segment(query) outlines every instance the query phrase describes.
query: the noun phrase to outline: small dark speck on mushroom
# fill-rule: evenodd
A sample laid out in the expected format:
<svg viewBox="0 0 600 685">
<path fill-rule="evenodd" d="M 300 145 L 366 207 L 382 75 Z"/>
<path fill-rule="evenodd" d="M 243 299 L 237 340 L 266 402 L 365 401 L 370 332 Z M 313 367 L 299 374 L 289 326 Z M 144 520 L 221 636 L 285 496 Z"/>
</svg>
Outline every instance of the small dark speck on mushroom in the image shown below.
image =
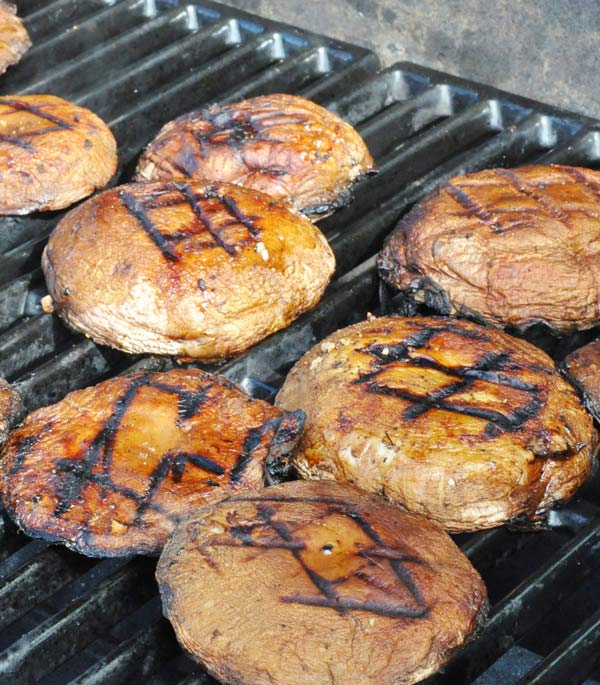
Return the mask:
<svg viewBox="0 0 600 685">
<path fill-rule="evenodd" d="M 213 636 L 213 638 L 218 637 L 220 635 L 220 631 L 218 629 L 214 629 L 212 634 Z"/>
<path fill-rule="evenodd" d="M 68 287 L 64 289 L 63 294 L 66 297 L 70 296 L 71 292 L 71 291 L 70 287 Z"/>
<path fill-rule="evenodd" d="M 45 167 L 44 164 L 40 163 L 37 166 L 38 172 L 42 173 L 45 171 Z"/>
<path fill-rule="evenodd" d="M 93 145 L 91 140 L 87 139 L 86 139 L 84 143 L 84 148 L 87 150 L 91 149 Z"/>
<path fill-rule="evenodd" d="M 323 554 L 330 555 L 332 554 L 333 548 L 333 544 L 327 544 L 323 546 L 322 546 L 321 550 Z"/>
<path fill-rule="evenodd" d="M 199 279 L 198 282 L 198 286 L 201 291 L 205 291 L 206 289 L 206 284 L 204 280 L 203 279 Z"/>
</svg>

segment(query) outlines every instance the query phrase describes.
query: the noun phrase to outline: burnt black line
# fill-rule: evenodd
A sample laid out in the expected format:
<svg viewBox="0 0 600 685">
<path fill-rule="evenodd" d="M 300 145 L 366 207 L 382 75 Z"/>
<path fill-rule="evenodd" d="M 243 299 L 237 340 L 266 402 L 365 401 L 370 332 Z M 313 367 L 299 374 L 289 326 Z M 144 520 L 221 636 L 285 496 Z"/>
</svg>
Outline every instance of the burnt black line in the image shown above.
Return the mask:
<svg viewBox="0 0 600 685">
<path fill-rule="evenodd" d="M 493 212 L 483 207 L 470 195 L 460 188 L 448 181 L 443 185 L 443 189 L 468 212 L 475 215 L 483 223 L 492 229 L 493 233 L 503 233 L 504 228 L 498 220 L 494 217 Z"/>
<path fill-rule="evenodd" d="M 339 597 L 332 583 L 321 576 L 305 564 L 298 549 L 292 549 L 291 552 L 317 590 L 322 594 L 324 599 L 328 600 L 327 605 L 339 611 L 337 607 L 337 601 Z M 265 505 L 258 505 L 257 512 L 261 520 L 275 532 L 281 539 L 287 543 L 295 542 L 286 525 L 282 522 L 274 521 L 272 517 L 274 513 L 272 509 Z"/>
<path fill-rule="evenodd" d="M 26 111 L 39 117 L 55 124 L 62 129 L 72 129 L 72 125 L 66 121 L 49 113 L 45 112 L 39 108 L 23 101 L 14 99 L 0 98 L 0 103 L 14 108 L 16 111 L 21 110 Z"/>
<path fill-rule="evenodd" d="M 542 207 L 552 216 L 561 222 L 568 230 L 573 230 L 573 225 L 571 220 L 565 212 L 546 196 L 538 194 L 536 187 L 529 184 L 518 176 L 520 175 L 509 169 L 493 169 L 494 173 L 503 178 L 516 190 L 522 195 L 535 201 L 538 205 Z"/>
<path fill-rule="evenodd" d="M 30 151 L 35 151 L 35 147 L 28 141 L 23 139 L 18 136 L 12 136 L 5 134 L 0 134 L 0 142 L 7 143 L 21 148 Z"/>
<path fill-rule="evenodd" d="M 564 166 L 560 169 L 570 176 L 574 180 L 591 192 L 597 202 L 600 200 L 600 184 L 590 180 L 577 168 L 569 166 Z"/>
<path fill-rule="evenodd" d="M 57 489 L 60 493 L 53 514 L 56 518 L 67 512 L 80 494 L 86 483 L 90 482 L 90 474 L 102 456 L 103 458 L 103 472 L 107 475 L 112 463 L 112 451 L 115 436 L 122 418 L 135 396 L 139 387 L 143 382 L 144 378 L 136 378 L 130 384 L 126 391 L 115 403 L 115 410 L 87 449 L 84 458 L 80 460 L 62 460 L 61 470 L 68 475 Z M 71 464 L 71 468 L 67 470 L 67 464 Z"/>
<path fill-rule="evenodd" d="M 341 596 L 337 596 L 334 607 L 328 598 L 320 596 L 311 596 L 293 595 L 291 596 L 281 596 L 280 601 L 287 603 L 293 603 L 332 608 L 336 610 L 340 613 L 345 613 L 350 610 L 367 611 L 367 612 L 392 618 L 423 618 L 429 614 L 429 608 L 417 609 L 412 609 L 404 605 L 387 606 L 383 604 L 371 601 L 362 601 Z"/>
<path fill-rule="evenodd" d="M 225 196 L 217 195 L 218 198 L 238 222 L 244 226 L 253 238 L 257 238 L 260 234 L 260 228 L 255 225 L 253 219 L 245 215 L 234 200 L 232 198 Z"/>
<path fill-rule="evenodd" d="M 165 258 L 171 261 L 179 261 L 180 257 L 173 249 L 173 248 L 165 238 L 161 232 L 157 229 L 141 204 L 137 202 L 133 196 L 125 191 L 121 190 L 119 195 L 125 207 L 138 222 L 149 237 L 159 249 Z"/>
<path fill-rule="evenodd" d="M 216 244 L 221 247 L 230 254 L 235 254 L 235 248 L 227 243 L 223 240 L 218 229 L 213 224 L 209 215 L 204 209 L 201 203 L 197 200 L 188 183 L 178 183 L 173 185 L 175 185 L 180 191 L 190 206 L 196 218 L 205 229 L 213 238 Z"/>
<path fill-rule="evenodd" d="M 437 409 L 470 416 L 484 420 L 494 424 L 506 431 L 512 431 L 520 427 L 525 422 L 520 419 L 520 416 L 512 412 L 506 416 L 498 412 L 492 410 L 488 410 L 478 407 L 474 407 L 456 402 L 450 402 L 446 400 L 440 400 L 430 404 L 429 408 Z M 370 384 L 368 387 L 369 391 L 373 393 L 397 397 L 413 404 L 424 405 L 427 398 L 407 391 L 389 387 L 384 385 Z"/>
<path fill-rule="evenodd" d="M 179 453 L 173 457 L 177 460 L 183 460 L 187 463 L 190 463 L 207 472 L 217 475 L 222 475 L 226 472 L 222 465 L 206 456 L 196 453 Z"/>
</svg>

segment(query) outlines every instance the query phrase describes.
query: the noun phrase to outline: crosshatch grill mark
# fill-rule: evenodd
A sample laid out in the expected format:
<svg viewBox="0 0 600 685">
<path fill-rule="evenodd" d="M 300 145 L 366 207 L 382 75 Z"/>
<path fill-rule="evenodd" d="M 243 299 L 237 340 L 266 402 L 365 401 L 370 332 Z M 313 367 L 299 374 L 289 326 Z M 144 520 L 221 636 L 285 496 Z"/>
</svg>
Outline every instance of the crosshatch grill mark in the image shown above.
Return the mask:
<svg viewBox="0 0 600 685">
<path fill-rule="evenodd" d="M 258 523 L 230 525 L 229 530 L 231 537 L 224 537 L 211 540 L 211 545 L 220 546 L 286 550 L 292 555 L 316 589 L 318 594 L 281 595 L 279 599 L 283 603 L 308 605 L 329 608 L 343 615 L 351 611 L 363 611 L 392 618 L 425 618 L 429 613 L 429 608 L 407 565 L 412 564 L 428 566 L 424 560 L 387 546 L 366 519 L 347 503 L 334 498 L 259 496 L 237 497 L 236 501 L 257 502 Z M 360 580 L 381 590 L 376 580 L 368 571 L 369 566 L 376 566 L 380 570 L 385 567 L 389 572 L 393 584 L 400 585 L 409 593 L 412 603 L 406 604 L 391 601 L 359 600 L 343 595 L 341 590 L 349 578 L 344 576 L 332 581 L 322 576 L 308 565 L 302 555 L 306 548 L 305 543 L 294 535 L 285 522 L 278 519 L 276 510 L 271 504 L 279 503 L 302 504 L 317 503 L 327 505 L 329 514 L 340 514 L 351 520 L 373 543 L 370 547 L 357 550 L 356 554 L 365 560 L 365 567 L 355 574 Z M 202 546 L 201 553 L 207 554 L 206 546 Z M 210 557 L 207 562 L 215 567 Z"/>
<path fill-rule="evenodd" d="M 177 521 L 177 516 L 170 515 L 152 499 L 162 483 L 170 475 L 174 483 L 180 482 L 187 468 L 191 467 L 206 472 L 205 484 L 211 487 L 217 487 L 221 484 L 212 478 L 226 475 L 226 469 L 219 463 L 201 454 L 184 452 L 167 452 L 160 459 L 150 475 L 147 488 L 141 493 L 114 482 L 111 476 L 115 438 L 122 420 L 141 387 L 148 387 L 176 395 L 178 399 L 178 420 L 190 419 L 199 412 L 208 400 L 208 393 L 213 386 L 210 382 L 193 392 L 168 384 L 142 377 L 131 379 L 128 386 L 115 401 L 114 410 L 85 452 L 83 459 L 60 459 L 55 461 L 55 468 L 60 477 L 60 482 L 57 488 L 58 501 L 53 512 L 53 517 L 61 517 L 78 501 L 85 486 L 90 484 L 125 497 L 135 502 L 136 510 L 130 525 L 140 525 L 145 512 L 150 509 Z M 254 451 L 258 445 L 255 435 L 262 436 L 275 425 L 273 420 L 268 420 L 261 427 L 249 428 L 240 457 L 227 477 L 233 481 L 235 469 L 239 471 L 235 477 L 238 481 L 248 460 L 247 450 Z M 20 442 L 11 470 L 11 475 L 15 475 L 25 466 L 27 456 L 35 447 L 39 440 L 38 436 L 25 438 Z M 83 528 L 90 528 L 90 514 Z"/>
<path fill-rule="evenodd" d="M 179 243 L 188 239 L 193 235 L 205 232 L 210 236 L 211 242 L 204 247 L 220 247 L 230 255 L 235 256 L 243 246 L 259 241 L 261 231 L 256 222 L 257 218 L 245 214 L 233 199 L 218 192 L 216 188 L 209 186 L 200 193 L 194 191 L 190 184 L 182 182 L 166 183 L 166 190 L 177 195 L 171 199 L 163 199 L 164 189 L 143 200 L 137 199 L 130 193 L 124 190 L 118 191 L 122 204 L 136 220 L 167 260 L 177 262 L 182 259 L 176 248 Z M 163 233 L 155 225 L 148 213 L 149 209 L 172 207 L 186 203 L 191 209 L 195 218 L 194 225 L 176 233 Z M 218 209 L 223 211 L 231 218 L 218 226 L 210 215 L 216 210 L 207 211 L 203 206 L 202 201 L 213 200 L 219 204 Z M 224 234 L 227 229 L 237 225 L 242 226 L 246 233 L 245 237 L 228 242 Z"/>
<path fill-rule="evenodd" d="M 201 157 L 206 158 L 212 146 L 223 146 L 235 148 L 241 148 L 246 142 L 264 142 L 274 145 L 280 145 L 284 142 L 276 139 L 269 135 L 268 128 L 272 125 L 285 125 L 290 124 L 299 125 L 306 124 L 307 118 L 300 116 L 283 116 L 277 112 L 265 112 L 261 114 L 256 114 L 240 111 L 236 112 L 224 111 L 214 113 L 209 110 L 203 110 L 200 115 L 200 119 L 209 122 L 212 130 L 202 133 L 192 130 L 192 135 L 198 144 Z"/>
<path fill-rule="evenodd" d="M 73 126 L 63 119 L 52 114 L 44 111 L 38 107 L 17 99 L 0 98 L 0 105 L 5 105 L 13 108 L 14 112 L 25 111 L 53 124 L 53 126 L 36 130 L 20 132 L 12 135 L 4 134 L 0 134 L 0 142 L 4 142 L 19 147 L 28 151 L 35 151 L 35 147 L 29 139 L 61 130 L 71 130 Z"/>
<path fill-rule="evenodd" d="M 399 343 L 392 345 L 374 343 L 359 350 L 370 355 L 373 359 L 372 370 L 359 376 L 354 384 L 366 384 L 369 392 L 396 397 L 410 403 L 403 413 L 403 419 L 407 421 L 414 420 L 434 408 L 478 418 L 488 422 L 484 430 L 485 437 L 492 437 L 503 431 L 509 432 L 516 431 L 537 414 L 544 405 L 541 387 L 510 375 L 511 371 L 527 370 L 545 372 L 537 366 L 527 366 L 516 363 L 509 352 L 483 354 L 475 363 L 467 367 L 448 367 L 428 357 L 412 358 L 410 352 L 419 350 L 438 335 L 447 331 L 472 339 L 474 331 L 463 331 L 456 326 L 426 327 L 409 336 Z M 528 401 L 506 413 L 482 408 L 458 400 L 454 396 L 471 387 L 477 380 L 518 390 L 528 394 Z M 430 369 L 446 375 L 452 380 L 434 391 L 424 394 L 390 386 L 378 380 L 390 365 L 399 362 L 407 366 Z M 480 339 L 489 339 L 483 331 Z"/>
</svg>

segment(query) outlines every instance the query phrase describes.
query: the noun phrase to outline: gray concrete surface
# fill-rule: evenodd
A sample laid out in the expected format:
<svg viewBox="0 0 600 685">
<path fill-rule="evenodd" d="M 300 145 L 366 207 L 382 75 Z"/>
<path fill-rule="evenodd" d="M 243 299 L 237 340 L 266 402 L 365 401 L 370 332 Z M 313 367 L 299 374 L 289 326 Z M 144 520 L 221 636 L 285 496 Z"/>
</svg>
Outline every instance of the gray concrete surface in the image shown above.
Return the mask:
<svg viewBox="0 0 600 685">
<path fill-rule="evenodd" d="M 226 4 L 314 31 L 369 47 L 376 50 L 385 66 L 400 60 L 409 60 L 569 109 L 600 118 L 600 2 L 595 0 L 324 0 L 221 0 Z"/>
</svg>

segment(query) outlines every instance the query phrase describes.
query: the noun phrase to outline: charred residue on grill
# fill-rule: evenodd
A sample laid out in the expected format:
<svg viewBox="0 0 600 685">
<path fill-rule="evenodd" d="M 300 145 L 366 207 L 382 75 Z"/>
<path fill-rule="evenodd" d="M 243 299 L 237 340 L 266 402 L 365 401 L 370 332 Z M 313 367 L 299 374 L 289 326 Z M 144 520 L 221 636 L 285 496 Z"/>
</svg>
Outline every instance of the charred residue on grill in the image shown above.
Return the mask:
<svg viewBox="0 0 600 685">
<path fill-rule="evenodd" d="M 140 199 L 125 190 L 120 190 L 119 195 L 123 205 L 135 219 L 167 260 L 173 262 L 181 261 L 181 256 L 176 249 L 179 244 L 205 232 L 210 236 L 210 241 L 201 245 L 202 248 L 219 247 L 232 256 L 236 256 L 241 248 L 258 241 L 261 233 L 256 217 L 249 216 L 244 213 L 234 199 L 221 193 L 214 187 L 209 185 L 202 192 L 192 189 L 189 183 L 176 182 L 167 184 L 166 191 L 162 189 L 156 191 L 146 198 Z M 147 212 L 152 209 L 173 207 L 187 203 L 192 211 L 194 219 L 193 224 L 178 232 L 166 233 L 159 230 Z M 247 234 L 230 242 L 224 235 L 226 230 L 236 227 L 243 227 Z M 229 218 L 226 222 L 219 225 L 213 220 L 213 215 L 221 211 L 225 212 Z M 205 202 L 216 203 L 216 206 L 204 207 Z"/>
<path fill-rule="evenodd" d="M 238 547 L 273 550 L 278 549 L 289 551 L 317 591 L 317 595 L 306 594 L 280 595 L 279 601 L 289 604 L 299 604 L 331 609 L 342 615 L 357 610 L 392 618 L 405 618 L 418 619 L 427 617 L 430 611 L 420 589 L 414 581 L 407 564 L 428 565 L 423 559 L 387 546 L 366 518 L 344 501 L 334 498 L 306 497 L 280 497 L 265 495 L 235 497 L 237 502 L 251 502 L 256 504 L 256 522 L 239 522 L 234 514 L 229 516 L 226 532 L 203 545 L 203 552 L 210 557 L 207 547 L 215 546 Z M 321 522 L 334 515 L 340 515 L 348 519 L 368 538 L 370 545 L 366 547 L 361 544 L 356 545 L 355 555 L 365 562 L 351 574 L 330 580 L 311 567 L 302 554 L 308 550 L 307 541 L 293 531 L 281 515 L 281 505 L 303 505 L 318 504 L 326 506 Z M 353 577 L 379 591 L 385 589 L 386 598 L 363 600 L 343 595 L 343 588 Z M 409 594 L 411 605 L 386 599 L 394 585 L 402 588 Z M 372 568 L 389 573 L 390 581 L 383 582 L 373 573 Z M 331 543 L 320 548 L 324 555 L 332 554 L 334 547 Z"/>
<path fill-rule="evenodd" d="M 515 362 L 509 352 L 486 352 L 470 366 L 446 366 L 429 357 L 412 357 L 411 351 L 420 351 L 438 335 L 449 332 L 471 340 L 490 341 L 484 331 L 463 329 L 449 323 L 438 327 L 429 327 L 418 331 L 395 345 L 373 343 L 356 351 L 370 355 L 373 360 L 370 371 L 362 374 L 354 381 L 355 385 L 365 384 L 368 392 L 396 397 L 411 404 L 403 410 L 402 417 L 405 421 L 412 421 L 433 409 L 437 409 L 466 415 L 486 421 L 483 437 L 492 438 L 502 431 L 512 432 L 518 430 L 528 421 L 535 418 L 544 405 L 544 398 L 540 396 L 542 389 L 538 385 L 526 382 L 513 376 L 508 372 L 523 370 L 540 372 L 538 365 L 526 366 Z M 505 413 L 470 405 L 453 399 L 454 395 L 469 388 L 478 380 L 498 386 L 503 386 L 526 393 L 530 400 L 509 412 Z M 377 380 L 389 366 L 397 363 L 439 372 L 448 377 L 450 382 L 434 391 L 423 394 L 389 386 Z"/>
</svg>

